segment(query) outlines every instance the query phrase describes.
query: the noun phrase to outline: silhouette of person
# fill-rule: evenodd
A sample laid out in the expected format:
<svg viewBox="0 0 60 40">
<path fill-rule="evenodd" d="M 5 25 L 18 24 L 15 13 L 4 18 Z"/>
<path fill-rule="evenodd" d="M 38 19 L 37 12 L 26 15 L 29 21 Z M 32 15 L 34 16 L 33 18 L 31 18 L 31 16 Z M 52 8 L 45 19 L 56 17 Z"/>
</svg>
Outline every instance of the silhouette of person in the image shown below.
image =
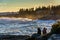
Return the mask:
<svg viewBox="0 0 60 40">
<path fill-rule="evenodd" d="M 46 29 L 47 30 L 48 29 L 44 27 L 43 30 L 43 35 L 47 33 Z"/>
<path fill-rule="evenodd" d="M 36 33 L 41 35 L 41 29 L 40 28 L 36 29 L 39 31 Z"/>
<path fill-rule="evenodd" d="M 34 33 L 31 37 L 35 39 L 37 39 L 41 34 L 41 29 L 39 28 L 37 28 L 37 33 Z"/>
</svg>

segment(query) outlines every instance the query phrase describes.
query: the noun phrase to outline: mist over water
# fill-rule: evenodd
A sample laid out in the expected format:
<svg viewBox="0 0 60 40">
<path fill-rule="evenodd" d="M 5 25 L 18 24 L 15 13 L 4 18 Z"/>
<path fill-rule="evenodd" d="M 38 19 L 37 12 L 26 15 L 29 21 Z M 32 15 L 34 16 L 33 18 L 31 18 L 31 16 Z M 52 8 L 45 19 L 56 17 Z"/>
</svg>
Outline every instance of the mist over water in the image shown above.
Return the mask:
<svg viewBox="0 0 60 40">
<path fill-rule="evenodd" d="M 51 26 L 57 21 L 53 20 L 34 20 L 26 18 L 6 18 L 2 17 L 1 19 L 0 17 L 0 33 L 4 33 L 5 35 L 9 34 L 10 35 L 32 35 L 32 34 L 37 32 L 37 28 L 40 27 L 41 29 L 42 30 L 45 26 L 47 28 L 47 32 L 51 32 L 50 31 L 52 27 Z"/>
</svg>

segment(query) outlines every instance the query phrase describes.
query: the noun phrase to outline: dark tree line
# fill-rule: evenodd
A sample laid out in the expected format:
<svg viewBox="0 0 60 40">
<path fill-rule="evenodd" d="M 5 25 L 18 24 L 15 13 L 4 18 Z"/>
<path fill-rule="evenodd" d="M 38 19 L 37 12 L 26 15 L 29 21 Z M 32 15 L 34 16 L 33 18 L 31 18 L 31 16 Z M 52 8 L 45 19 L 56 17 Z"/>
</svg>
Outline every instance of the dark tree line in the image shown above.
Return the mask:
<svg viewBox="0 0 60 40">
<path fill-rule="evenodd" d="M 26 9 L 20 9 L 19 12 L 19 16 L 22 17 L 35 18 L 40 18 L 47 15 L 53 15 L 57 14 L 55 15 L 60 15 L 60 5 L 56 6 L 53 6 L 49 7 L 51 6 L 45 7 L 46 6 L 39 7 L 34 10 L 34 8 Z"/>
</svg>

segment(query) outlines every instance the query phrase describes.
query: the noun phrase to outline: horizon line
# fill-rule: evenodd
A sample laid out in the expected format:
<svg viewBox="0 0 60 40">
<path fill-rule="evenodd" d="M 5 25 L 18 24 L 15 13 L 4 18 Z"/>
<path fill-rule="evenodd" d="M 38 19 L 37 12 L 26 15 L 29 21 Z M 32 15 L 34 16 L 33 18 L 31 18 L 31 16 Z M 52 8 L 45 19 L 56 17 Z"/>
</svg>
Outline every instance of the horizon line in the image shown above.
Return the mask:
<svg viewBox="0 0 60 40">
<path fill-rule="evenodd" d="M 26 8 L 22 7 L 24 8 L 19 7 L 19 9 L 17 10 L 5 11 L 0 11 L 0 13 L 9 12 L 17 12 L 21 9 L 28 9 L 32 8 L 37 9 L 35 8 L 42 7 L 40 8 L 45 7 L 51 6 L 49 7 L 56 6 L 60 6 L 60 5 L 51 5 L 45 6 L 44 4 L 44 6 L 32 7 L 24 7 Z M 17 6 L 17 8 L 18 8 L 18 7 Z"/>
</svg>

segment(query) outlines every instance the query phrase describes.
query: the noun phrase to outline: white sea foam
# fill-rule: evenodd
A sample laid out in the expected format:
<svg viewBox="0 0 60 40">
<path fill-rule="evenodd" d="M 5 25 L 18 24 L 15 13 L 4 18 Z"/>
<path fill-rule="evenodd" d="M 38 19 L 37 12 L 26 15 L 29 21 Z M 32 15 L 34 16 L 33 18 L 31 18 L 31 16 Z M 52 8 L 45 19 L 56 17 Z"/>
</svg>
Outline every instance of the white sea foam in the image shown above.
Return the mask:
<svg viewBox="0 0 60 40">
<path fill-rule="evenodd" d="M 56 22 L 55 20 L 41 20 L 29 21 L 21 21 L 20 18 L 0 18 L 0 33 L 3 33 L 13 35 L 32 35 L 32 34 L 37 32 L 37 28 L 40 27 L 41 29 L 42 30 L 45 26 L 47 28 L 47 32 L 51 32 L 50 31 L 52 27 L 50 26 Z"/>
<path fill-rule="evenodd" d="M 26 21 L 32 21 L 32 19 L 26 18 L 17 18 L 11 17 L 13 18 L 7 17 L 0 17 L 1 20 L 15 20 Z"/>
</svg>

